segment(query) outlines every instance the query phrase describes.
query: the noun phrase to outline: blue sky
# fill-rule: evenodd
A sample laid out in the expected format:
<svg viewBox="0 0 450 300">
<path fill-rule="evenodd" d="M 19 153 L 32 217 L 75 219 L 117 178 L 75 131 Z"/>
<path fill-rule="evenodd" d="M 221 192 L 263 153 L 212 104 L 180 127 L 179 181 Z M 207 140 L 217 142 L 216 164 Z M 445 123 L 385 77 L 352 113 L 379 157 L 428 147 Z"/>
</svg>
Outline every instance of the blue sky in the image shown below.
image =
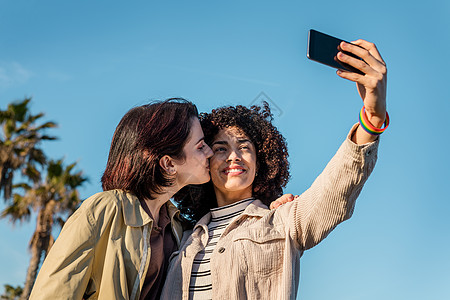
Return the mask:
<svg viewBox="0 0 450 300">
<path fill-rule="evenodd" d="M 285 192 L 299 194 L 309 186 L 335 152 L 358 117 L 362 103 L 353 84 L 338 77 L 332 69 L 306 59 L 307 31 L 312 28 L 348 40 L 363 38 L 376 43 L 388 67 L 388 108 L 392 124 L 381 139 L 378 164 L 359 197 L 353 218 L 341 225 L 325 240 L 302 256 L 299 299 L 450 299 L 450 233 L 449 202 L 448 116 L 450 112 L 450 97 L 448 92 L 450 40 L 450 1 L 444 1 L 284 1 L 135 1 L 131 2 L 97 1 L 0 1 L 0 105 L 3 110 L 9 102 L 31 96 L 33 112 L 46 112 L 46 119 L 59 123 L 59 128 L 50 132 L 60 137 L 58 141 L 45 143 L 44 148 L 50 157 L 75 161 L 91 181 L 80 191 L 84 199 L 100 190 L 99 180 L 105 166 L 112 134 L 121 117 L 132 107 L 156 99 L 183 97 L 195 102 L 201 112 L 223 105 L 252 104 L 262 91 L 276 107 L 275 123 L 288 141 L 292 178 Z M 12 225 L 0 219 L 0 291 L 4 284 L 23 284 L 29 260 L 27 247 L 34 225 L 34 218 L 28 223 Z"/>
</svg>

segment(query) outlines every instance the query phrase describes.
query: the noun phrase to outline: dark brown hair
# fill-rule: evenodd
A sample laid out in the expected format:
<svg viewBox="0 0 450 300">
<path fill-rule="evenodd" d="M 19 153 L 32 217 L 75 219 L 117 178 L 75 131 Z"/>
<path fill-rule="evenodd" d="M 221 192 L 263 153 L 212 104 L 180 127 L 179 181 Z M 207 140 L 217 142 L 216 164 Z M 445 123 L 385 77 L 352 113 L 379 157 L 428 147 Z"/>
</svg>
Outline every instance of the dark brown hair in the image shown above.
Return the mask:
<svg viewBox="0 0 450 300">
<path fill-rule="evenodd" d="M 154 199 L 157 194 L 161 193 L 161 188 L 172 185 L 174 178 L 170 176 L 161 168 L 159 161 L 165 154 L 177 159 L 184 159 L 183 148 L 187 141 L 190 133 L 192 118 L 198 117 L 198 111 L 194 104 L 182 98 L 171 98 L 164 101 L 160 101 L 133 108 L 126 113 L 116 128 L 112 141 L 106 168 L 101 180 L 103 190 L 121 189 L 135 194 L 139 199 Z"/>
<path fill-rule="evenodd" d="M 257 174 L 253 183 L 253 197 L 257 198 L 267 205 L 280 196 L 290 177 L 287 146 L 285 139 L 272 123 L 273 118 L 268 104 L 264 102 L 263 107 L 253 106 L 249 108 L 240 105 L 235 107 L 231 106 L 215 109 L 210 113 L 201 113 L 200 120 L 205 136 L 206 143 L 210 145 L 221 128 L 236 127 L 242 131 L 252 142 L 256 146 L 257 160 Z M 196 222 L 212 208 L 217 207 L 217 203 L 213 187 L 212 181 L 201 185 L 191 185 L 184 188 L 177 193 L 174 198 L 178 205 L 183 216 L 191 222 L 191 225 Z"/>
</svg>

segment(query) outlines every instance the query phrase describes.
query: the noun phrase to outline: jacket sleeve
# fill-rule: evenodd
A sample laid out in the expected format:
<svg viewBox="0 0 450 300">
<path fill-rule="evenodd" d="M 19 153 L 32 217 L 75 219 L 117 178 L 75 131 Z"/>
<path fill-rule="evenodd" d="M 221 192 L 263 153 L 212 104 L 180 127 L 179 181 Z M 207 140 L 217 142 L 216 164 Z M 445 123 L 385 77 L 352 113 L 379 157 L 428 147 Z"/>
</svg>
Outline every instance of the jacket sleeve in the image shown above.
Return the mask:
<svg viewBox="0 0 450 300">
<path fill-rule="evenodd" d="M 87 208 L 88 203 L 84 203 L 81 207 L 68 219 L 56 241 L 49 252 L 44 262 L 38 275 L 31 294 L 30 299 L 34 300 L 39 299 L 82 299 L 91 275 L 94 256 L 94 248 L 96 241 L 95 223 L 91 210 Z M 85 202 L 90 202 L 88 198 Z"/>
<path fill-rule="evenodd" d="M 292 202 L 285 208 L 288 215 L 289 229 L 291 237 L 300 249 L 306 250 L 316 245 L 321 241 L 340 223 L 350 218 L 353 212 L 356 200 L 361 191 L 364 184 L 374 168 L 377 158 L 379 139 L 374 142 L 363 145 L 357 145 L 350 140 L 352 133 L 358 126 L 355 124 L 348 136 L 337 152 L 322 172 L 313 183 L 310 188 Z"/>
</svg>

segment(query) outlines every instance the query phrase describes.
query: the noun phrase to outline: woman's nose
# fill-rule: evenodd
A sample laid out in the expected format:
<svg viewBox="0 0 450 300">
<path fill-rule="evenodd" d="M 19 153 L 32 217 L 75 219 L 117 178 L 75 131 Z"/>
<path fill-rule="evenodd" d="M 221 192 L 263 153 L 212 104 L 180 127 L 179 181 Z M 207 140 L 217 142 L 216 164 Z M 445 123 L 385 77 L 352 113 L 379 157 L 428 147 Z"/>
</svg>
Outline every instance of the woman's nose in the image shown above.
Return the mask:
<svg viewBox="0 0 450 300">
<path fill-rule="evenodd" d="M 233 150 L 234 151 L 230 151 L 230 153 L 228 157 L 227 161 L 240 161 L 241 159 L 240 155 L 235 151 Z"/>
<path fill-rule="evenodd" d="M 213 152 L 211 148 L 207 145 L 206 144 L 207 149 L 206 150 L 206 155 L 208 159 L 212 157 L 213 156 Z"/>
</svg>

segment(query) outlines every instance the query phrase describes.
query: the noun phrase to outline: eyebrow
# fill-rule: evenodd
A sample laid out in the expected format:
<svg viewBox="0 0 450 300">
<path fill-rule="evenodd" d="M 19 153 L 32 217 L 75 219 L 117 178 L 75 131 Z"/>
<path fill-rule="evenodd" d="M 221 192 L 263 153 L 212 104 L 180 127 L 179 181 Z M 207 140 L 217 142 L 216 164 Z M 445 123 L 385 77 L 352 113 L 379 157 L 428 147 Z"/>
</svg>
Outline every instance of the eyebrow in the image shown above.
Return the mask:
<svg viewBox="0 0 450 300">
<path fill-rule="evenodd" d="M 212 146 L 218 144 L 222 145 L 226 145 L 229 143 L 225 141 L 217 141 L 213 143 L 212 142 Z M 250 143 L 252 142 L 248 139 L 240 139 L 239 138 L 238 143 L 243 144 L 241 143 L 246 143 L 246 142 Z"/>
<path fill-rule="evenodd" d="M 252 142 L 248 139 L 239 139 L 238 141 L 239 143 L 243 143 L 247 142 L 251 143 Z"/>
<path fill-rule="evenodd" d="M 195 145 L 199 143 L 204 140 L 204 136 L 200 138 L 195 144 Z"/>
<path fill-rule="evenodd" d="M 214 142 L 213 142 L 211 146 L 213 146 L 217 144 L 223 145 L 227 145 L 229 143 L 225 141 L 216 141 Z"/>
</svg>

